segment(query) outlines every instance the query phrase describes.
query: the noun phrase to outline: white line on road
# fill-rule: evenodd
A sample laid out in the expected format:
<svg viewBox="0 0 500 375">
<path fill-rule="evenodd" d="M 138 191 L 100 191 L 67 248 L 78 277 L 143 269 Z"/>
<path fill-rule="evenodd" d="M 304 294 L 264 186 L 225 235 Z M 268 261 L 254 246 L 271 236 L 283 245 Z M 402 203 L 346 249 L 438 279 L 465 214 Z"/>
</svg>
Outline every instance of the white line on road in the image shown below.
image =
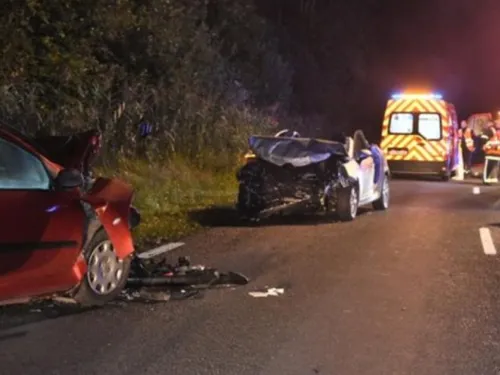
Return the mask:
<svg viewBox="0 0 500 375">
<path fill-rule="evenodd" d="M 497 253 L 491 234 L 490 229 L 485 227 L 483 227 L 479 229 L 479 231 L 480 237 L 483 248 L 483 250 L 486 255 L 496 255 Z"/>
<path fill-rule="evenodd" d="M 169 243 L 138 254 L 137 257 L 141 259 L 150 259 L 162 254 L 169 252 L 175 249 L 185 245 L 185 244 L 181 242 L 176 242 L 178 243 Z"/>
</svg>

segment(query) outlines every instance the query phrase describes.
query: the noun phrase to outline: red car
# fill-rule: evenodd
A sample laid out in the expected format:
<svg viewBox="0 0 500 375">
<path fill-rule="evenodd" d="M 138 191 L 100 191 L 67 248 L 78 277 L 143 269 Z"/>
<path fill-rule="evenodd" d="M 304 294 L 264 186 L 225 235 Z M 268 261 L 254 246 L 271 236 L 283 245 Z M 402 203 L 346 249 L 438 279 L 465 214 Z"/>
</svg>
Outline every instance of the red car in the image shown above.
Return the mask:
<svg viewBox="0 0 500 375">
<path fill-rule="evenodd" d="M 9 127 L 0 126 L 0 301 L 5 303 L 22 298 L 41 297 L 57 294 L 66 295 L 87 306 L 103 304 L 115 298 L 125 286 L 134 249 L 131 230 L 140 220 L 139 213 L 131 205 L 134 189 L 117 179 L 99 178 L 92 181 L 89 170 L 90 161 L 100 147 L 100 136 L 98 132 L 91 131 L 67 137 L 46 137 L 30 138 Z"/>
</svg>

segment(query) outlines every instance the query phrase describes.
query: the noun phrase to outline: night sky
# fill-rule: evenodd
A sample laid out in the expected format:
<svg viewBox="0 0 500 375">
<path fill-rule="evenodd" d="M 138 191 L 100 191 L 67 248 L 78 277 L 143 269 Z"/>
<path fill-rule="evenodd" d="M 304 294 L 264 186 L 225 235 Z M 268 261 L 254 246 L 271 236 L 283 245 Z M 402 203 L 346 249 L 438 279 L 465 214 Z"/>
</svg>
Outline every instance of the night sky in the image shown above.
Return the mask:
<svg viewBox="0 0 500 375">
<path fill-rule="evenodd" d="M 257 0 L 262 13 L 276 24 L 284 27 L 291 36 L 289 48 L 295 57 L 296 76 L 295 81 L 296 105 L 304 112 L 328 113 L 333 121 L 342 117 L 342 121 L 366 122 L 380 119 L 385 102 L 391 93 L 413 88 L 427 89 L 440 93 L 455 104 L 461 118 L 473 112 L 496 111 L 500 106 L 500 0 L 422 0 L 418 1 L 372 0 Z M 349 108 L 347 111 L 335 107 Z"/>
</svg>

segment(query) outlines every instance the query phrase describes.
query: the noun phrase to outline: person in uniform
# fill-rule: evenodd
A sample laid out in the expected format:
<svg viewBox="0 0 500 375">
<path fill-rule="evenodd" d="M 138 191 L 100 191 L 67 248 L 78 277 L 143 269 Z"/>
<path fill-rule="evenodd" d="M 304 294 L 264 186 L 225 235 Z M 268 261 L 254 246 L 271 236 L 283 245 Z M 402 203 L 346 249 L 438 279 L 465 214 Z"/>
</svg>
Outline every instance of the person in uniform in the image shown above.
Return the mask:
<svg viewBox="0 0 500 375">
<path fill-rule="evenodd" d="M 488 129 L 486 135 L 488 136 L 488 140 L 483 147 L 483 150 L 485 154 L 485 163 L 483 177 L 483 182 L 487 184 L 488 183 L 498 183 L 498 177 L 500 157 L 500 123 L 495 124 L 494 122 L 489 122 Z"/>
</svg>

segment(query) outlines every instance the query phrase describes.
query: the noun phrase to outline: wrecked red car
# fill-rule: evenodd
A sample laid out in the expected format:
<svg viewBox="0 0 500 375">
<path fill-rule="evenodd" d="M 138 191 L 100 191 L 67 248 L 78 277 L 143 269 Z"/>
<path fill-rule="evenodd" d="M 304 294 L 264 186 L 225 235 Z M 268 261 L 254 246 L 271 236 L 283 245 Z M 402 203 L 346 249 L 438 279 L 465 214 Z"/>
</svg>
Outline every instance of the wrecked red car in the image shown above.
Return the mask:
<svg viewBox="0 0 500 375">
<path fill-rule="evenodd" d="M 0 133 L 0 301 L 4 303 L 14 300 L 60 294 L 74 299 L 81 304 L 89 306 L 103 304 L 115 298 L 126 284 L 134 248 L 131 231 L 140 221 L 140 215 L 131 204 L 134 190 L 120 180 L 104 178 L 93 179 L 90 170 L 90 164 L 100 147 L 101 136 L 96 130 L 67 136 L 28 137 L 14 129 L 1 125 Z"/>
</svg>

